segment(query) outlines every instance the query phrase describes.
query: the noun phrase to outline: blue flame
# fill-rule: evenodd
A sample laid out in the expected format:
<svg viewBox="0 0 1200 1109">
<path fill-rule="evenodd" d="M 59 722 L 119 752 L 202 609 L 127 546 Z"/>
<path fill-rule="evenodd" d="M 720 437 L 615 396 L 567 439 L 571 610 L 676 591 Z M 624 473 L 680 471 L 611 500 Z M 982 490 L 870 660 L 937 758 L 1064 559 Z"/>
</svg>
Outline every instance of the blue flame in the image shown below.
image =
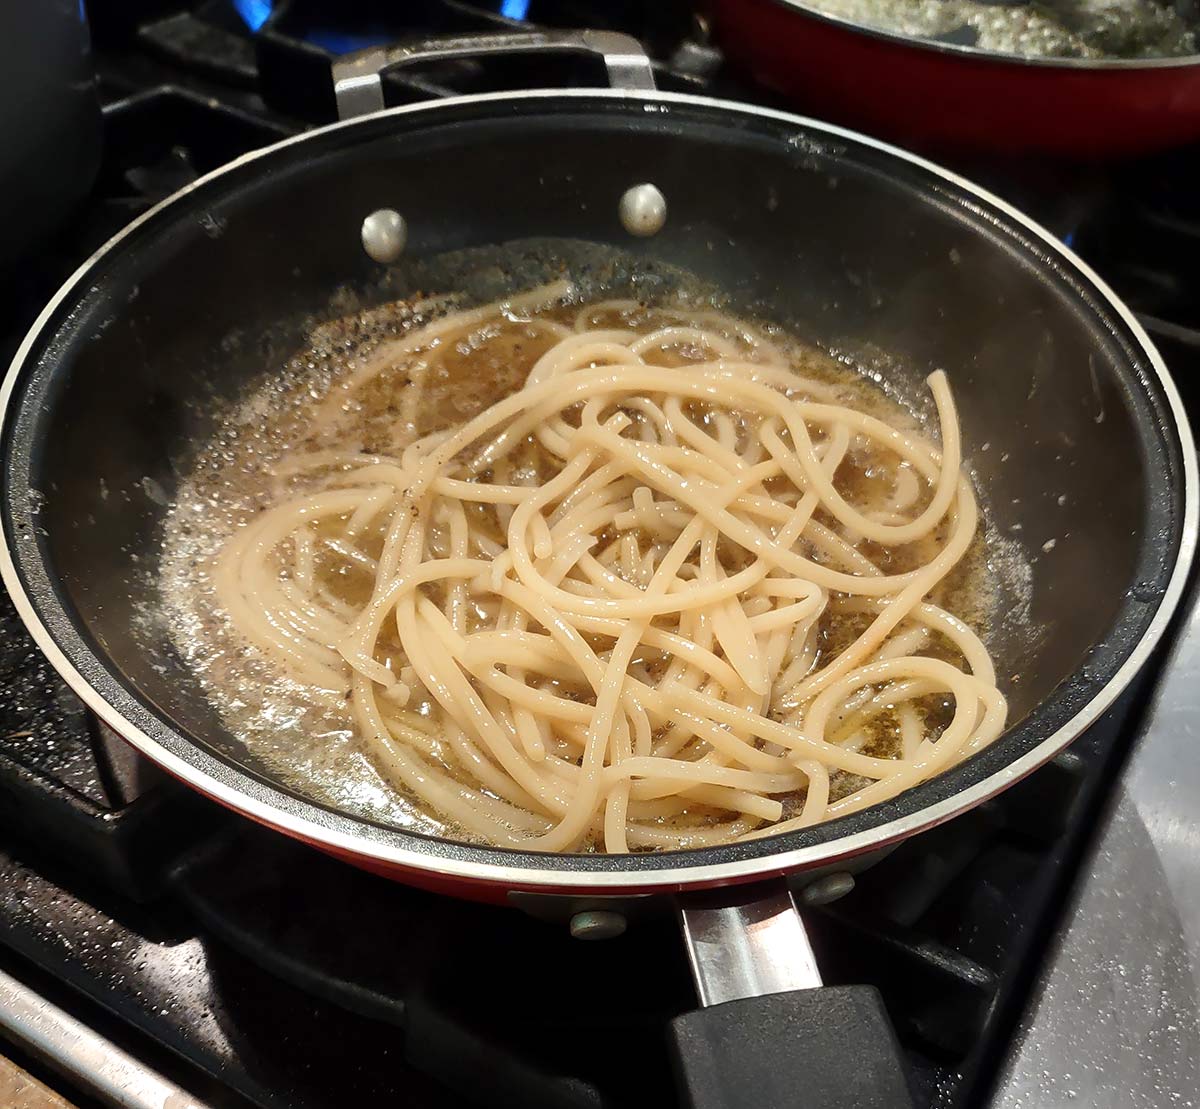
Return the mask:
<svg viewBox="0 0 1200 1109">
<path fill-rule="evenodd" d="M 1070 248 L 1073 248 L 1076 236 L 1076 232 L 1073 230 L 1066 234 L 1063 238 L 1064 243 Z"/>
<path fill-rule="evenodd" d="M 313 28 L 304 36 L 306 41 L 338 54 L 390 41 L 395 36 L 385 31 L 369 31 L 362 33 L 348 33 L 326 28 Z M 233 0 L 234 7 L 250 31 L 258 31 L 271 15 L 274 0 Z M 501 0 L 500 14 L 514 20 L 523 20 L 527 17 L 532 0 Z"/>
<path fill-rule="evenodd" d="M 234 5 L 238 13 L 251 31 L 257 31 L 265 22 L 271 14 L 272 6 L 272 0 L 234 0 Z"/>
</svg>

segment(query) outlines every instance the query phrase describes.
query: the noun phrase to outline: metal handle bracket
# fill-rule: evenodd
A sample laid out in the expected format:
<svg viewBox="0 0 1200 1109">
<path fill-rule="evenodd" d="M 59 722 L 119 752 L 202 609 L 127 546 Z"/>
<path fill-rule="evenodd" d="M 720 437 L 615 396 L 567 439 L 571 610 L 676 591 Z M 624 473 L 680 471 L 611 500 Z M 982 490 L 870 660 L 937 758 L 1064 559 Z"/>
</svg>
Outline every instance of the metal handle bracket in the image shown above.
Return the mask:
<svg viewBox="0 0 1200 1109">
<path fill-rule="evenodd" d="M 689 899 L 681 903 L 679 909 L 683 933 L 700 1003 L 706 1007 L 734 1000 L 822 986 L 819 970 L 800 916 L 787 886 L 781 882 L 766 889 L 754 900 L 747 901 L 744 892 L 713 899 L 703 900 Z"/>
<path fill-rule="evenodd" d="M 385 107 L 381 77 L 387 71 L 408 65 L 461 58 L 534 52 L 581 53 L 600 57 L 604 63 L 611 86 L 620 89 L 654 91 L 655 83 L 649 60 L 637 38 L 616 31 L 535 31 L 435 37 L 418 41 L 369 48 L 341 56 L 331 65 L 339 119 L 345 120 L 380 111 Z"/>
</svg>

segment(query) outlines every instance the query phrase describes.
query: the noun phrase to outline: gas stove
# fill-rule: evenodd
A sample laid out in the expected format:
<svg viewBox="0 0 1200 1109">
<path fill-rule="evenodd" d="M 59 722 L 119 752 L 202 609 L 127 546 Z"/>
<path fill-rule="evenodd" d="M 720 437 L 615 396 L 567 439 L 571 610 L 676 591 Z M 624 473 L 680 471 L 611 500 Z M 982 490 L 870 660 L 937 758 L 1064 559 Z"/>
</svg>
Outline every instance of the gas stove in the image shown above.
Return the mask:
<svg viewBox="0 0 1200 1109">
<path fill-rule="evenodd" d="M 559 927 L 504 909 L 450 901 L 363 874 L 221 810 L 164 777 L 100 724 L 55 677 L 0 596 L 0 1055 L 12 1056 L 79 1105 L 257 1106 L 315 1109 L 342 1105 L 628 1107 L 674 1104 L 664 1032 L 668 1020 L 696 1004 L 678 929 L 671 919 L 641 921 L 621 938 L 584 945 Z M 1200 614 L 1192 594 L 1159 654 L 1105 718 L 1055 761 L 990 803 L 903 846 L 806 915 L 825 982 L 876 984 L 896 1025 L 921 1108 L 1193 1105 L 1200 1079 L 1200 865 L 1195 861 L 1200 765 L 1189 745 L 1200 662 Z M 411 4 L 269 0 L 92 2 L 89 6 L 104 108 L 104 161 L 92 196 L 7 295 L 0 344 L 11 352 L 42 303 L 81 260 L 139 212 L 230 157 L 334 118 L 329 61 L 340 52 L 409 35 L 541 25 L 610 27 L 638 35 L 652 55 L 659 86 L 783 106 L 729 70 L 686 3 L 422 0 Z M 1116 167 L 973 161 L 954 166 L 1030 212 L 1078 250 L 1129 302 L 1159 345 L 1193 414 L 1200 399 L 1200 147 Z M 604 83 L 582 61 L 523 57 L 436 64 L 387 82 L 393 104 L 486 89 Z"/>
</svg>

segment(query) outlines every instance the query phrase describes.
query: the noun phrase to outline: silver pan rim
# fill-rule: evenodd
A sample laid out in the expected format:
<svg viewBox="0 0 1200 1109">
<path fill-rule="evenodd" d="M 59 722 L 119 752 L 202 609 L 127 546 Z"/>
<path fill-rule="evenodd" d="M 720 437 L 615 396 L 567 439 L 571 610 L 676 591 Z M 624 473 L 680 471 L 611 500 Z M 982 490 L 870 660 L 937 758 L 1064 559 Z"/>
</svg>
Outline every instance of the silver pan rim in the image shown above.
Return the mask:
<svg viewBox="0 0 1200 1109">
<path fill-rule="evenodd" d="M 926 171 L 1003 214 L 1081 276 L 1136 341 L 1156 377 L 1171 414 L 1182 453 L 1183 515 L 1177 558 L 1158 607 L 1138 642 L 1110 679 L 1066 723 L 1020 757 L 962 791 L 894 820 L 824 842 L 721 863 L 677 864 L 642 870 L 647 858 L 683 858 L 692 852 L 670 852 L 660 856 L 575 856 L 548 853 L 546 860 L 603 859 L 605 869 L 504 863 L 515 852 L 425 837 L 382 827 L 301 800 L 202 750 L 171 726 L 192 758 L 183 758 L 160 743 L 110 703 L 71 662 L 40 617 L 18 571 L 5 528 L 0 530 L 0 575 L 22 621 L 49 662 L 83 703 L 148 758 L 199 792 L 252 819 L 346 858 L 425 875 L 432 881 L 552 892 L 637 894 L 721 885 L 822 867 L 886 846 L 946 821 L 997 794 L 1055 756 L 1108 709 L 1141 668 L 1159 642 L 1183 594 L 1196 546 L 1200 505 L 1195 445 L 1186 411 L 1164 361 L 1131 311 L 1090 267 L 1050 233 L 1015 207 L 942 166 L 872 137 L 809 117 L 696 95 L 604 89 L 523 90 L 463 96 L 395 108 L 318 128 L 242 155 L 171 195 L 124 227 L 95 252 L 62 285 L 27 333 L 0 387 L 0 431 L 9 427 L 11 400 L 31 352 L 57 309 L 86 281 L 94 266 L 144 223 L 230 172 L 314 138 L 383 118 L 435 113 L 439 110 L 525 101 L 536 104 L 566 97 L 690 105 L 795 125 L 866 146 Z M 154 715 L 139 697 L 129 698 Z"/>
</svg>

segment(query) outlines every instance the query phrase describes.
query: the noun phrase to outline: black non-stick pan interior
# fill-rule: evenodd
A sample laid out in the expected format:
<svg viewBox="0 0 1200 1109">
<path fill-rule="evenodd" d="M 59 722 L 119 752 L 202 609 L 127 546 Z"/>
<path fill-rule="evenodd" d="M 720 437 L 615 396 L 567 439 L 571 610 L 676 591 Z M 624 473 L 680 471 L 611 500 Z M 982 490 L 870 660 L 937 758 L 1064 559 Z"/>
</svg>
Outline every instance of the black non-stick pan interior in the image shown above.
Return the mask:
<svg viewBox="0 0 1200 1109">
<path fill-rule="evenodd" d="M 911 810 L 983 778 L 1037 745 L 1095 695 L 1139 641 L 1161 597 L 1179 550 L 1183 503 L 1181 459 L 1166 399 L 1145 349 L 1084 278 L 1033 233 L 943 176 L 842 135 L 697 103 L 650 105 L 600 95 L 451 104 L 334 129 L 233 168 L 146 220 L 105 255 L 49 317 L 16 385 L 4 448 L 9 542 L 40 617 L 92 686 L 125 707 L 140 701 L 138 725 L 187 759 L 192 744 L 261 779 L 264 770 L 223 727 L 152 613 L 163 512 L 216 407 L 283 362 L 314 319 L 329 318 L 339 289 L 378 299 L 414 283 L 417 263 L 444 252 L 546 237 L 610 244 L 654 264 L 680 267 L 728 291 L 734 307 L 791 324 L 803 335 L 856 358 L 917 404 L 925 373 L 947 369 L 960 407 L 969 461 L 991 522 L 1008 592 L 992 643 L 1017 726 L 973 763 L 855 820 L 857 827 Z M 362 218 L 379 207 L 398 208 L 410 221 L 407 259 L 389 276 L 365 256 L 358 238 Z M 668 225 L 654 239 L 632 241 L 616 218 L 622 190 L 642 180 L 657 183 L 669 201 Z M 487 280 L 516 280 L 501 264 Z"/>
</svg>

